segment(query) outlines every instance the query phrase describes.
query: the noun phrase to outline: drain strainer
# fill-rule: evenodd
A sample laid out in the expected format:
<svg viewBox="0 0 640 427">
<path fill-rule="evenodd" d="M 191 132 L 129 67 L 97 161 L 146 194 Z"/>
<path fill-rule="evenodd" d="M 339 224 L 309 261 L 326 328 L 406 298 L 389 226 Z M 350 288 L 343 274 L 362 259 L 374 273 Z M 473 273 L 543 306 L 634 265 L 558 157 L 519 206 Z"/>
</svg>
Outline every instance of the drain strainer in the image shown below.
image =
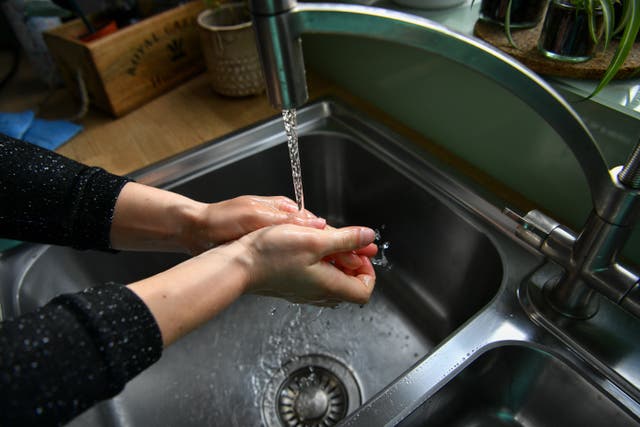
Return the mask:
<svg viewBox="0 0 640 427">
<path fill-rule="evenodd" d="M 265 423 L 269 427 L 329 427 L 336 424 L 361 404 L 361 398 L 359 386 L 352 372 L 342 363 L 331 357 L 323 355 L 310 355 L 296 358 L 286 364 L 282 368 L 271 380 L 265 392 L 262 404 L 262 411 Z"/>
</svg>

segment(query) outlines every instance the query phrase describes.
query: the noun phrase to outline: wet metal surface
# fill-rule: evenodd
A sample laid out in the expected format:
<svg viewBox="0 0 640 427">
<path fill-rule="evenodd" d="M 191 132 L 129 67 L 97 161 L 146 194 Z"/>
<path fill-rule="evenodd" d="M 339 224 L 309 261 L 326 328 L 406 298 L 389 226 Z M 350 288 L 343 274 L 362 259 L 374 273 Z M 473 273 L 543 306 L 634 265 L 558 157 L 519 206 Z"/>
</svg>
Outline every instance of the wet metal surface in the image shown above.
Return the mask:
<svg viewBox="0 0 640 427">
<path fill-rule="evenodd" d="M 546 315 L 537 302 L 518 297 L 528 286 L 539 287 L 547 273 L 543 271 L 528 280 L 543 262 L 543 257 L 516 239 L 514 221 L 438 167 L 410 143 L 360 113 L 331 102 L 319 102 L 298 111 L 301 163 L 304 171 L 305 205 L 334 225 L 359 224 L 379 229 L 382 242 L 389 242 L 388 265 L 377 267 L 378 283 L 371 302 L 365 306 L 343 305 L 333 310 L 291 304 L 266 297 L 244 296 L 215 319 L 166 350 L 160 361 L 129 384 L 122 394 L 79 417 L 71 425 L 182 426 L 263 424 L 260 406 L 270 381 L 288 363 L 300 357 L 317 354 L 335 358 L 353 374 L 364 403 L 344 421 L 344 426 L 421 425 L 432 419 L 447 425 L 487 425 L 494 415 L 505 425 L 554 426 L 542 411 L 550 395 L 560 389 L 559 377 L 574 391 L 566 392 L 566 426 L 579 425 L 584 418 L 575 405 L 595 405 L 603 412 L 635 425 L 640 416 L 636 378 L 628 372 L 640 356 L 637 345 L 626 339 L 624 349 L 600 345 L 597 351 L 591 351 L 599 337 L 589 333 L 589 324 L 581 327 L 577 345 L 571 338 L 575 327 L 564 334 L 554 330 L 555 320 L 541 321 Z M 293 197 L 286 139 L 280 119 L 274 119 L 139 172 L 138 180 L 211 202 L 245 194 L 283 194 Z M 27 245 L 0 262 L 2 305 L 6 316 L 32 310 L 58 294 L 109 281 L 128 283 L 158 272 L 185 259 L 173 254 L 79 252 L 64 248 Z M 538 421 L 525 424 L 521 413 Z M 509 419 L 496 409 L 508 409 Z"/>
</svg>

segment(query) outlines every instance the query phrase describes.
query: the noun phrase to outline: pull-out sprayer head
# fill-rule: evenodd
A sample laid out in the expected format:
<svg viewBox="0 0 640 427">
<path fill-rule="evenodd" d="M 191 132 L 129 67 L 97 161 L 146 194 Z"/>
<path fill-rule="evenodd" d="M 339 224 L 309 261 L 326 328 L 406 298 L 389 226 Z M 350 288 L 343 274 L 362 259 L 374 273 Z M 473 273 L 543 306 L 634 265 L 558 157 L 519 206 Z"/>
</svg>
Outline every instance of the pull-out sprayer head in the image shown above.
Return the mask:
<svg viewBox="0 0 640 427">
<path fill-rule="evenodd" d="M 251 0 L 250 3 L 250 9 L 252 14 L 261 15 L 273 15 L 282 13 L 290 10 L 294 8 L 297 4 L 297 0 Z"/>
<path fill-rule="evenodd" d="M 250 6 L 256 34 L 258 47 L 266 82 L 267 92 L 271 105 L 280 110 L 295 108 L 304 105 L 308 99 L 308 94 L 303 56 L 299 29 L 296 23 L 295 7 L 298 3 L 294 0 L 251 0 Z"/>
</svg>

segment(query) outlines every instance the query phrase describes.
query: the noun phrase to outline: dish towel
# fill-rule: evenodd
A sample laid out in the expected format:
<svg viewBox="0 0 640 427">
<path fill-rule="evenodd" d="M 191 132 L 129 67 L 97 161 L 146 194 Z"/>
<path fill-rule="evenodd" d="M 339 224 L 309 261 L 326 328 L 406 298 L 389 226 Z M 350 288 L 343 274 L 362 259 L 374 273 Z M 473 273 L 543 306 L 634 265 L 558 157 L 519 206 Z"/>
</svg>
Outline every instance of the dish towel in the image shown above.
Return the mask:
<svg viewBox="0 0 640 427">
<path fill-rule="evenodd" d="M 33 111 L 27 109 L 27 111 L 16 113 L 0 113 L 0 132 L 8 136 L 26 141 L 50 150 L 54 150 L 66 142 L 82 130 L 82 126 L 63 120 L 45 120 L 36 118 Z"/>
<path fill-rule="evenodd" d="M 66 142 L 82 130 L 82 126 L 67 121 L 59 120 L 50 120 L 36 119 L 33 111 L 27 109 L 27 111 L 16 113 L 0 113 L 0 133 L 4 134 L 8 136 L 26 141 L 50 150 L 54 150 Z M 3 239 L 0 238 L 0 252 L 10 249 L 19 245 L 21 242 L 13 240 Z"/>
</svg>

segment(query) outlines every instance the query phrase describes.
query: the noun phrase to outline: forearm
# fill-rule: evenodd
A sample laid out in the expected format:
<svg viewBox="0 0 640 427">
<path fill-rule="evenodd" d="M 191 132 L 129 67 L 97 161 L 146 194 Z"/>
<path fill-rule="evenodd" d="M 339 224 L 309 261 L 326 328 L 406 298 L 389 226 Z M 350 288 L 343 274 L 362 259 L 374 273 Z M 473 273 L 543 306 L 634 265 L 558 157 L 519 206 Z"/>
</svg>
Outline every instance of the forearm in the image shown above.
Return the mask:
<svg viewBox="0 0 640 427">
<path fill-rule="evenodd" d="M 266 197 L 260 196 L 242 196 L 211 204 L 201 203 L 175 193 L 131 182 L 124 186 L 116 203 L 111 230 L 111 247 L 115 249 L 128 250 L 175 251 L 198 254 L 214 247 L 237 239 L 255 230 L 277 224 L 289 223 L 321 229 L 326 226 L 326 221 L 306 211 L 299 212 L 295 203 L 287 198 L 279 196 Z"/>
<path fill-rule="evenodd" d="M 217 315 L 245 292 L 249 281 L 247 265 L 249 259 L 245 254 L 241 244 L 233 243 L 207 252 L 186 261 L 166 271 L 146 279 L 130 284 L 129 288 L 143 300 L 153 315 L 161 331 L 163 342 L 165 347 Z"/>
<path fill-rule="evenodd" d="M 112 248 L 120 250 L 143 250 L 156 251 L 189 252 L 194 243 L 187 239 L 194 236 L 206 205 L 175 193 L 136 183 L 130 182 L 124 186 L 116 203 L 110 234 Z"/>
<path fill-rule="evenodd" d="M 72 246 L 83 249 L 91 248 L 102 249 L 109 249 L 109 231 L 115 202 L 122 187 L 128 182 L 127 178 L 110 174 L 101 169 L 81 164 L 58 154 L 26 142 L 13 139 L 0 134 L 0 218 L 0 236 L 22 240 Z"/>
<path fill-rule="evenodd" d="M 152 315 L 140 299 L 125 287 L 117 285 L 107 285 L 74 294 L 61 295 L 37 311 L 3 321 L 0 331 L 0 425 L 58 425 L 68 421 L 98 401 L 111 397 L 119 393 L 127 382 L 158 359 L 162 351 L 160 332 Z"/>
</svg>

